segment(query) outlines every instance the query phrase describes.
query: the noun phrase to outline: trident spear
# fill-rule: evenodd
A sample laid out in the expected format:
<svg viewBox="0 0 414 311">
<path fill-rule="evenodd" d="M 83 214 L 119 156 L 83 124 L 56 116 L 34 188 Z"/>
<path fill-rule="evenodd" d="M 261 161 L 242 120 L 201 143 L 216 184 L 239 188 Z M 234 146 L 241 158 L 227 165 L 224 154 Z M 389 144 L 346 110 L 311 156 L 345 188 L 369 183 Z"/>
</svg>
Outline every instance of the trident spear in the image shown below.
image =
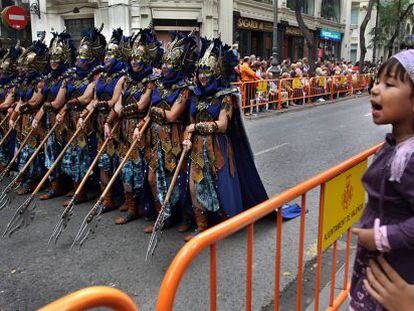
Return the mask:
<svg viewBox="0 0 414 311">
<path fill-rule="evenodd" d="M 15 178 L 10 182 L 2 192 L 0 195 L 0 210 L 1 210 L 10 202 L 10 198 L 7 197 L 7 194 L 14 188 L 18 188 L 19 184 L 18 185 L 18 181 L 23 175 L 29 167 L 43 147 L 44 145 L 47 141 L 50 136 L 54 131 L 58 125 L 58 122 L 55 122 L 54 126 L 52 128 L 47 134 L 32 155 L 25 164 L 23 168 L 19 172 Z"/>
<path fill-rule="evenodd" d="M 4 117 L 0 123 L 0 127 L 4 126 L 3 125 L 9 117 L 10 115 L 8 112 L 5 117 Z"/>
<path fill-rule="evenodd" d="M 11 133 L 14 129 L 15 128 L 10 127 L 9 129 L 0 141 L 0 147 L 1 147 Z M 16 120 L 15 123 L 18 124 L 16 123 L 20 120 L 21 116 L 19 115 Z"/>
<path fill-rule="evenodd" d="M 102 193 L 98 200 L 93 207 L 89 212 L 84 219 L 76 236 L 71 246 L 71 250 L 76 243 L 81 247 L 82 245 L 89 235 L 89 234 L 94 232 L 93 229 L 87 229 L 93 222 L 96 219 L 101 215 L 102 211 L 102 203 L 104 198 L 108 192 L 111 188 L 117 177 L 120 173 L 123 167 L 128 160 L 130 156 L 137 144 L 139 140 L 138 139 L 133 141 L 124 158 L 113 175 L 108 184 Z M 141 136 L 144 133 L 150 122 L 150 118 L 148 115 L 145 119 L 145 122 L 139 132 Z"/>
<path fill-rule="evenodd" d="M 22 143 L 21 143 L 19 148 L 14 155 L 12 159 L 4 170 L 0 176 L 0 182 L 3 181 L 4 177 L 8 174 L 12 166 L 16 160 L 20 153 L 23 149 L 34 132 L 35 129 L 33 127 L 26 136 Z"/>
<path fill-rule="evenodd" d="M 36 205 L 34 204 L 31 208 L 31 204 L 35 197 L 56 167 L 73 141 L 82 130 L 80 126 L 75 132 L 54 162 L 51 167 L 43 177 L 35 189 L 30 195 L 19 207 L 8 224 L 4 233 L 3 237 L 7 234 L 10 236 L 15 232 L 23 227 L 27 227 L 31 223 L 34 218 Z M 92 108 L 88 113 L 83 122 L 87 122 L 90 117 L 94 111 Z"/>
<path fill-rule="evenodd" d="M 49 239 L 48 244 L 52 241 L 50 240 L 55 239 L 55 244 L 63 231 L 67 226 L 71 218 L 74 205 L 76 197 L 82 190 L 92 172 L 94 168 L 98 162 L 101 155 L 105 150 L 107 145 L 112 138 L 113 134 L 119 125 L 121 121 L 117 121 L 113 127 L 111 131 L 111 135 L 107 138 L 106 138 L 101 147 L 87 171 L 81 182 L 75 192 L 65 209 L 61 215 Z"/>
<path fill-rule="evenodd" d="M 147 261 L 149 254 L 153 255 L 155 250 L 158 243 L 158 233 L 162 234 L 162 231 L 166 217 L 165 211 L 168 203 L 170 199 L 179 175 L 181 167 L 184 162 L 188 150 L 183 150 L 178 163 L 166 195 L 162 204 L 162 206 L 158 216 L 154 225 L 153 231 L 150 238 L 146 254 L 146 261 Z M 189 133 L 187 140 L 191 140 L 192 136 L 192 133 Z"/>
</svg>

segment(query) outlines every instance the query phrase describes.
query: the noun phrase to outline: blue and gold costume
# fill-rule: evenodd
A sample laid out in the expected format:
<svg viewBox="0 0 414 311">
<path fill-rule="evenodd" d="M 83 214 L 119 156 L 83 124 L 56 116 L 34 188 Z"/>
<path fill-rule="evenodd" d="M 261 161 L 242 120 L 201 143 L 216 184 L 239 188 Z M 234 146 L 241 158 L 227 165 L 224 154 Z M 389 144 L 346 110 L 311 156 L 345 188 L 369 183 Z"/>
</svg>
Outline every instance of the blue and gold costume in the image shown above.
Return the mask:
<svg viewBox="0 0 414 311">
<path fill-rule="evenodd" d="M 100 149 L 105 140 L 104 126 L 112 107 L 108 102 L 113 100 L 114 92 L 119 79 L 125 75 L 125 53 L 124 49 L 126 45 L 125 40 L 128 40 L 123 36 L 121 28 L 114 30 L 111 38 L 106 47 L 105 56 L 105 67 L 103 72 L 99 76 L 95 84 L 95 100 L 97 101 L 95 107 L 95 124 L 93 125 L 96 132 L 98 143 L 98 150 Z M 105 188 L 111 175 L 116 169 L 119 163 L 118 149 L 119 137 L 119 132 L 114 134 L 113 138 L 108 143 L 105 150 L 99 158 L 98 165 L 100 169 L 100 180 L 102 190 Z M 117 182 L 108 192 L 103 201 L 103 211 L 106 212 L 114 209 L 122 204 L 123 191 L 120 182 Z M 89 111 L 86 109 L 82 114 L 83 119 Z"/>
<path fill-rule="evenodd" d="M 31 129 L 32 122 L 36 113 L 41 106 L 42 100 L 32 100 L 34 97 L 42 92 L 43 83 L 41 82 L 44 75 L 47 74 L 48 54 L 48 47 L 43 43 L 44 37 L 35 42 L 21 54 L 18 60 L 18 66 L 20 71 L 25 74 L 23 80 L 16 86 L 15 93 L 15 99 L 18 103 L 11 117 L 12 122 L 16 120 L 18 114 L 22 115 L 20 121 L 16 126 L 16 136 L 17 140 L 16 147 L 22 142 Z M 44 153 L 42 150 L 30 165 L 23 177 L 21 189 L 18 192 L 18 194 L 23 194 L 31 192 L 36 182 L 44 174 Z M 44 134 L 41 128 L 37 128 L 24 147 L 19 155 L 18 164 L 18 171 L 22 170 L 26 163 L 33 153 L 40 142 Z"/>
<path fill-rule="evenodd" d="M 55 102 L 57 98 L 58 94 L 61 90 L 66 91 L 67 85 L 64 74 L 73 64 L 75 55 L 73 43 L 69 34 L 63 32 L 59 34 L 54 33 L 49 47 L 50 55 L 50 63 L 51 71 L 43 89 L 44 99 L 44 103 L 42 107 L 43 119 L 43 127 L 46 133 L 50 131 L 55 123 L 57 114 L 64 104 L 64 100 L 59 104 Z M 45 168 L 50 169 L 66 144 L 68 138 L 65 124 L 59 124 L 50 136 L 46 142 L 45 149 Z M 51 184 L 50 190 L 39 198 L 43 200 L 49 199 L 64 194 L 68 189 L 67 183 L 68 179 L 63 173 L 59 162 L 49 177 Z"/>
<path fill-rule="evenodd" d="M 129 70 L 123 86 L 122 104 L 119 143 L 119 158 L 123 160 L 133 141 L 133 135 L 135 130 L 144 119 L 148 112 L 152 92 L 154 88 L 154 82 L 157 78 L 153 73 L 153 66 L 158 67 L 161 60 L 162 54 L 161 43 L 157 41 L 154 30 L 149 27 L 140 31 L 132 40 L 132 47 L 129 66 Z M 124 224 L 138 217 L 138 202 L 144 207 L 145 213 L 148 217 L 148 210 L 151 205 L 151 197 L 148 185 L 146 182 L 147 170 L 147 164 L 145 160 L 145 149 L 148 142 L 144 139 L 139 142 L 137 146 L 133 151 L 131 156 L 122 169 L 122 177 L 124 189 L 125 201 L 125 206 L 120 209 L 127 212 L 126 217 L 119 217 L 114 221 L 118 224 Z M 147 102 L 140 101 L 144 94 Z"/>
<path fill-rule="evenodd" d="M 93 78 L 94 72 L 102 63 L 106 41 L 104 37 L 97 28 L 93 28 L 84 33 L 78 49 L 78 53 L 76 62 L 76 66 L 69 77 L 66 96 L 67 102 L 62 112 L 66 111 L 66 125 L 68 138 L 72 136 L 76 130 L 79 119 L 83 110 L 89 102 L 82 102 L 79 100 L 84 94 L 89 84 L 93 82 Z M 84 130 L 82 130 L 66 151 L 62 160 L 62 169 L 72 180 L 76 188 L 84 177 L 96 154 L 97 146 L 97 136 L 91 124 L 87 124 Z M 75 199 L 77 204 L 88 200 L 84 187 Z M 64 205 L 69 203 L 65 201 Z"/>
<path fill-rule="evenodd" d="M 14 103 L 14 86 L 17 79 L 17 61 L 22 51 L 18 42 L 15 47 L 10 48 L 3 56 L 0 62 L 0 120 L 4 120 L 8 115 L 8 109 L 11 109 Z M 14 132 L 9 135 L 6 142 L 0 147 L 0 168 L 7 166 L 13 155 L 15 147 L 15 134 Z M 3 122 L 3 124 L 0 128 L 0 140 L 7 131 L 8 122 Z"/>
<path fill-rule="evenodd" d="M 160 212 L 161 204 L 164 200 L 171 182 L 173 175 L 178 163 L 178 159 L 182 151 L 181 143 L 183 139 L 183 135 L 188 116 L 188 108 L 189 88 L 190 84 L 187 79 L 191 77 L 197 56 L 196 50 L 197 46 L 196 40 L 193 34 L 184 37 L 178 34 L 173 34 L 173 39 L 167 48 L 163 58 L 163 74 L 161 78 L 156 81 L 151 100 L 151 123 L 147 133 L 149 145 L 146 151 L 146 157 L 149 164 L 149 182 L 151 186 L 155 201 L 156 212 Z M 172 215 L 172 209 L 180 200 L 180 188 L 178 184 L 174 187 L 170 200 L 164 210 L 166 218 Z M 181 114 L 172 120 L 167 118 L 167 111 L 170 115 L 173 105 L 182 105 Z M 148 226 L 144 231 L 148 233 L 152 232 L 153 226 Z"/>
<path fill-rule="evenodd" d="M 256 169 L 244 129 L 237 100 L 238 90 L 230 87 L 237 60 L 228 46 L 222 44 L 218 38 L 212 41 L 203 39 L 201 53 L 197 66 L 197 77 L 195 87 L 192 92 L 190 114 L 192 123 L 187 130 L 193 134 L 189 183 L 197 229 L 194 233 L 186 237 L 187 241 L 195 235 L 209 227 L 208 213 L 216 214 L 220 218 L 231 217 L 267 199 L 267 195 Z"/>
</svg>

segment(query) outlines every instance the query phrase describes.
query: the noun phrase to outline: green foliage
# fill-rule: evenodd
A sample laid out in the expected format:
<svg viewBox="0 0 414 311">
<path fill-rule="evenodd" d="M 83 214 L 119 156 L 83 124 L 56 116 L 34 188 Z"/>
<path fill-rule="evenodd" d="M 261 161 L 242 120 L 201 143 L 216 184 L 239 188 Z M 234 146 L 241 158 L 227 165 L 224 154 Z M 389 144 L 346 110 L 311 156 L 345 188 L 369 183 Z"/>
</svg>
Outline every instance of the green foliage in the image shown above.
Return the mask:
<svg viewBox="0 0 414 311">
<path fill-rule="evenodd" d="M 400 20 L 400 18 L 404 12 L 405 12 L 409 5 L 413 3 L 413 0 L 381 0 L 379 10 L 379 18 L 377 34 L 377 38 L 375 38 L 375 27 L 370 32 L 370 34 L 372 39 L 370 43 L 373 45 L 375 39 L 377 42 L 377 44 L 384 46 L 388 49 L 390 37 L 394 34 L 397 29 L 396 27 L 403 27 L 402 31 L 400 31 L 400 38 L 404 37 L 405 33 L 405 22 L 410 18 L 414 16 L 412 11 L 408 14 L 406 16 L 404 20 Z"/>
</svg>

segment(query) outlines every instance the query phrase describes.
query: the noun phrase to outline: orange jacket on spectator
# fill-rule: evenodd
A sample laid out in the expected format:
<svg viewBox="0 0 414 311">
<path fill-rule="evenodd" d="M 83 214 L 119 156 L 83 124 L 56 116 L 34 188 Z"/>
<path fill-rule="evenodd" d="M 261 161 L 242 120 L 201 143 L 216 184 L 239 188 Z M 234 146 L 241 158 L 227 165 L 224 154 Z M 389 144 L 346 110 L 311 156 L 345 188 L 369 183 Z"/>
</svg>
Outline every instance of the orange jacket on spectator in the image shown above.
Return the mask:
<svg viewBox="0 0 414 311">
<path fill-rule="evenodd" d="M 247 62 L 244 62 L 240 69 L 241 77 L 242 82 L 258 80 L 260 80 L 260 79 L 256 74 L 250 67 Z"/>
</svg>

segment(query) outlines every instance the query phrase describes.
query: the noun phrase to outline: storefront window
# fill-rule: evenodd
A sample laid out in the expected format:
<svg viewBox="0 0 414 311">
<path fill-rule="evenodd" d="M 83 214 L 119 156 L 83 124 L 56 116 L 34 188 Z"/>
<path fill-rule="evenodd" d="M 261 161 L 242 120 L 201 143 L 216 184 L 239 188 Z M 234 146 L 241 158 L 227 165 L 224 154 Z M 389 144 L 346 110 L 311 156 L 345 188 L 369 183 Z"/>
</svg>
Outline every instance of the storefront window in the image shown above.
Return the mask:
<svg viewBox="0 0 414 311">
<path fill-rule="evenodd" d="M 305 0 L 304 3 L 304 5 L 302 13 L 310 15 L 314 15 L 314 0 Z M 292 10 L 295 10 L 296 0 L 287 0 L 287 7 Z"/>
<path fill-rule="evenodd" d="M 321 15 L 324 19 L 330 20 L 339 23 L 340 19 L 340 0 L 323 0 L 321 8 L 322 8 Z"/>
<path fill-rule="evenodd" d="M 66 19 L 65 22 L 66 31 L 70 34 L 74 43 L 75 47 L 79 47 L 78 46 L 82 37 L 82 33 L 87 30 L 93 27 L 94 27 L 94 19 L 92 18 L 83 18 L 79 19 Z"/>
</svg>

